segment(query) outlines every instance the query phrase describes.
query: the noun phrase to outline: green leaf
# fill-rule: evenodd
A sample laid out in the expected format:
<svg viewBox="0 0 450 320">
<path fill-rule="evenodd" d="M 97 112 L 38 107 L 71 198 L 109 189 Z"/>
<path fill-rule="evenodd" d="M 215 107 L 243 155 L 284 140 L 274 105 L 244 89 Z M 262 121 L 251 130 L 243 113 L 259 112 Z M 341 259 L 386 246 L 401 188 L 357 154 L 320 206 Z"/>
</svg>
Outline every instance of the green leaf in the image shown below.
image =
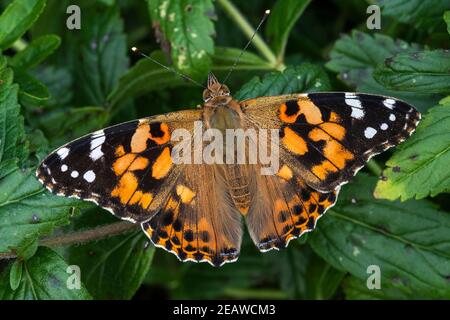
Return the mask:
<svg viewBox="0 0 450 320">
<path fill-rule="evenodd" d="M 450 35 L 450 11 L 446 11 L 444 14 L 444 21 L 446 22 L 447 26 L 447 30 Z"/>
<path fill-rule="evenodd" d="M 376 179 L 359 174 L 353 182 L 343 188 L 337 203 L 318 224 L 318 229 L 311 234 L 309 243 L 316 253 L 337 269 L 348 272 L 360 279 L 366 281 L 368 277 L 367 268 L 372 265 L 380 266 L 381 275 L 381 286 L 393 287 L 401 291 L 410 298 L 429 298 L 446 299 L 450 298 L 450 287 L 447 282 L 450 272 L 450 232 L 450 215 L 438 209 L 427 201 L 392 202 L 373 199 L 372 192 Z"/>
<path fill-rule="evenodd" d="M 214 55 L 212 57 L 213 63 L 212 70 L 215 72 L 228 72 L 242 51 L 242 49 L 223 47 L 216 47 Z M 235 66 L 234 72 L 244 71 L 249 70 L 273 70 L 273 68 L 268 62 L 261 58 L 257 55 L 253 53 L 247 51 L 242 54 L 240 58 L 238 65 Z"/>
<path fill-rule="evenodd" d="M 420 299 L 417 297 L 411 297 L 406 294 L 400 290 L 394 287 L 382 285 L 380 289 L 368 289 L 367 284 L 365 279 L 363 280 L 352 276 L 345 279 L 343 286 L 346 298 L 350 300 L 386 300 L 388 299 L 401 300 Z"/>
<path fill-rule="evenodd" d="M 432 31 L 441 26 L 442 22 L 441 18 L 443 11 L 450 9 L 450 0 L 429 0 L 425 1 L 419 0 L 375 0 L 375 4 L 381 5 L 382 11 L 382 15 L 390 17 L 401 22 L 413 25 L 417 28 L 420 28 Z"/>
<path fill-rule="evenodd" d="M 10 274 L 11 267 L 5 269 L 0 274 L 0 299 L 5 300 L 48 300 L 52 299 L 65 300 L 80 300 L 91 299 L 91 297 L 83 285 L 81 284 L 80 288 L 69 289 L 67 285 L 68 279 L 70 275 L 67 271 L 68 267 L 67 263 L 55 252 L 48 248 L 41 247 L 32 258 L 23 262 L 23 272 L 19 285 L 15 290 L 12 290 L 9 284 Z"/>
<path fill-rule="evenodd" d="M 13 0 L 7 7 L 0 16 L 0 49 L 4 50 L 8 48 L 28 30 L 44 9 L 46 2 L 45 0 Z"/>
<path fill-rule="evenodd" d="M 19 69 L 14 69 L 15 78 L 15 82 L 19 84 L 20 88 L 19 96 L 22 102 L 34 104 L 39 104 L 46 100 L 50 99 L 50 94 L 46 86 L 41 82 L 29 74 Z"/>
<path fill-rule="evenodd" d="M 39 127 L 49 139 L 51 145 L 55 147 L 93 131 L 102 128 L 106 123 L 109 116 L 103 107 L 87 106 L 88 107 L 70 108 L 59 108 L 45 113 L 38 117 L 35 117 L 31 120 L 35 126 Z"/>
<path fill-rule="evenodd" d="M 235 96 L 236 99 L 241 100 L 259 97 L 293 93 L 326 91 L 331 89 L 331 85 L 328 77 L 325 71 L 320 67 L 307 63 L 302 64 L 302 65 L 294 67 L 289 67 L 282 72 L 273 72 L 266 75 L 262 80 L 256 77 L 243 86 Z"/>
<path fill-rule="evenodd" d="M 266 33 L 268 39 L 271 47 L 281 61 L 284 56 L 287 42 L 292 29 L 297 21 L 311 2 L 311 0 L 278 0 L 275 4 L 268 19 Z"/>
<path fill-rule="evenodd" d="M 414 92 L 445 93 L 450 93 L 450 50 L 436 50 L 432 51 L 424 51 L 397 55 L 392 58 L 386 60 L 384 65 L 380 65 L 374 72 L 374 78 L 381 84 L 389 89 L 403 91 Z"/>
<path fill-rule="evenodd" d="M 165 69 L 146 59 L 141 59 L 120 79 L 118 85 L 109 97 L 109 103 L 113 111 L 130 99 L 135 98 L 145 93 L 155 90 L 159 90 L 177 86 L 186 85 L 187 82 L 172 72 Z M 157 52 L 156 54 L 152 54 L 152 58 L 159 60 L 162 59 L 162 52 Z"/>
<path fill-rule="evenodd" d="M 115 110 L 118 106 L 131 99 L 137 98 L 141 95 L 153 91 L 182 86 L 192 85 L 174 73 L 159 66 L 147 59 L 141 59 L 120 79 L 119 84 L 109 98 L 111 109 Z M 215 53 L 212 58 L 214 65 L 212 71 L 219 73 L 228 72 L 239 54 L 241 49 L 217 47 Z M 235 67 L 235 72 L 251 70 L 269 70 L 273 68 L 265 61 L 254 54 L 246 51 L 241 57 L 239 65 Z M 164 64 L 166 64 L 162 51 L 156 51 L 151 54 L 152 58 Z"/>
<path fill-rule="evenodd" d="M 210 71 L 212 63 L 211 56 L 214 52 L 214 44 L 211 36 L 214 34 L 214 26 L 210 18 L 213 13 L 214 8 L 211 0 L 199 0 L 195 1 L 187 0 L 147 0 L 149 10 L 153 27 L 163 38 L 159 39 L 164 46 L 165 42 L 170 44 L 170 55 L 177 69 L 195 79 L 200 80 Z"/>
<path fill-rule="evenodd" d="M 424 198 L 430 195 L 435 196 L 440 193 L 450 190 L 450 169 L 448 165 L 450 162 L 450 101 L 445 104 L 431 108 L 418 128 L 415 134 L 397 149 L 393 156 L 388 160 L 386 164 L 388 168 L 383 172 L 384 179 L 379 181 L 374 193 L 377 198 L 383 198 L 393 200 L 399 198 L 403 200 L 414 198 L 419 199 Z"/>
<path fill-rule="evenodd" d="M 167 285 L 173 288 L 173 298 L 182 299 L 197 299 L 240 298 L 247 297 L 245 298 L 261 299 L 286 298 L 285 294 L 279 290 L 263 288 L 258 288 L 258 284 L 270 273 L 269 279 L 276 279 L 276 275 L 272 275 L 273 267 L 275 263 L 267 259 L 271 254 L 261 255 L 247 235 L 245 234 L 241 248 L 241 254 L 237 263 L 226 264 L 220 268 L 213 268 L 209 265 L 204 263 L 198 264 L 180 264 L 176 257 L 160 250 L 157 250 L 153 265 L 147 277 L 146 283 L 159 286 Z M 173 261 L 173 265 L 168 263 Z"/>
<path fill-rule="evenodd" d="M 20 255 L 26 255 L 28 249 L 40 236 L 49 234 L 54 228 L 68 223 L 70 217 L 73 213 L 72 207 L 76 206 L 82 207 L 83 203 L 78 200 L 55 196 L 45 191 L 42 186 L 35 177 L 33 172 L 27 169 L 14 171 L 0 180 L 0 252 L 5 253 L 14 250 Z"/>
<path fill-rule="evenodd" d="M 86 286 L 93 297 L 97 299 L 131 299 L 141 285 L 151 265 L 155 248 L 149 244 L 145 235 L 140 229 L 126 234 L 116 236 L 99 241 L 82 245 L 70 247 L 68 253 L 68 260 L 73 264 L 79 265 L 82 271 L 81 279 Z M 81 228 L 96 227 L 100 225 L 99 221 L 103 222 L 108 221 L 117 221 L 108 212 L 96 208 L 83 215 L 76 223 L 75 228 Z"/>
<path fill-rule="evenodd" d="M 345 273 L 337 270 L 318 256 L 307 246 L 296 247 L 294 246 L 277 254 L 274 258 L 276 262 L 276 273 L 280 279 L 282 290 L 288 293 L 290 298 L 295 299 L 329 299 L 333 297 L 343 278 Z"/>
<path fill-rule="evenodd" d="M 36 78 L 44 84 L 47 88 L 50 94 L 50 98 L 46 101 L 42 101 L 39 105 L 40 108 L 51 108 L 60 107 L 68 105 L 72 99 L 74 94 L 72 90 L 73 82 L 73 76 L 70 72 L 68 68 L 64 67 L 56 67 L 52 65 L 48 66 L 40 66 L 35 69 L 30 71 L 31 75 Z"/>
<path fill-rule="evenodd" d="M 18 103 L 18 86 L 12 83 L 13 73 L 11 69 L 2 67 L 6 64 L 5 59 L 0 55 L 0 84 L 1 88 L 0 93 L 0 179 L 15 170 L 17 165 L 21 165 L 27 156 L 27 145 L 25 141 L 25 134 L 23 124 L 23 118 L 20 114 L 20 106 Z"/>
<path fill-rule="evenodd" d="M 32 41 L 26 48 L 15 55 L 10 61 L 10 65 L 16 68 L 27 69 L 35 66 L 39 64 L 44 60 L 50 55 L 60 46 L 61 40 L 59 36 L 53 35 L 46 35 L 38 38 Z"/>
<path fill-rule="evenodd" d="M 12 265 L 11 267 L 10 274 L 10 287 L 12 291 L 13 291 L 17 290 L 20 285 L 22 279 L 23 267 L 23 261 L 18 259 L 16 259 Z"/>
<path fill-rule="evenodd" d="M 117 7 L 102 7 L 101 11 L 89 11 L 84 16 L 83 24 L 90 27 L 81 28 L 81 39 L 76 43 L 75 48 L 78 52 L 81 63 L 74 62 L 74 70 L 77 75 L 77 79 L 76 84 L 79 89 L 76 96 L 78 104 L 85 105 L 95 105 L 102 106 L 106 104 L 106 98 L 113 90 L 117 84 L 120 77 L 124 74 L 128 67 L 127 46 L 126 36 L 123 30 L 124 26 Z"/>
<path fill-rule="evenodd" d="M 373 72 L 376 67 L 387 59 L 397 54 L 415 52 L 419 50 L 418 44 L 410 44 L 401 40 L 395 40 L 388 36 L 380 34 L 371 35 L 357 31 L 353 31 L 351 35 L 344 35 L 335 44 L 330 54 L 331 60 L 325 65 L 331 70 L 339 73 L 339 78 L 348 85 L 356 88 L 358 92 L 363 92 L 388 96 L 393 96 L 406 101 L 419 108 L 419 110 L 424 111 L 431 105 L 438 102 L 442 97 L 441 95 L 431 94 L 427 92 L 418 92 L 412 93 L 400 91 L 389 90 L 381 85 L 373 79 Z"/>
</svg>

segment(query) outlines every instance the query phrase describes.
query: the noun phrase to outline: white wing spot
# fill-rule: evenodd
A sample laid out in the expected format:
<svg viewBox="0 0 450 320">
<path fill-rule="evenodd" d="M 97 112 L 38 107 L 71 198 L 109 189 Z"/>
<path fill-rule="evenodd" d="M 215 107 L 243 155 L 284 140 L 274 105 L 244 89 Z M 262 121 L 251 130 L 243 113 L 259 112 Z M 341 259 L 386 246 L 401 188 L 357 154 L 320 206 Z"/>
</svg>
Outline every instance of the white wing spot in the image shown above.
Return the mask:
<svg viewBox="0 0 450 320">
<path fill-rule="evenodd" d="M 89 155 L 92 160 L 95 161 L 102 157 L 104 154 L 101 149 L 101 147 L 100 147 L 98 148 L 97 148 L 91 151 L 90 155 Z"/>
<path fill-rule="evenodd" d="M 391 99 L 385 99 L 383 102 L 383 103 L 387 108 L 392 110 L 393 109 L 396 102 L 395 100 Z"/>
<path fill-rule="evenodd" d="M 75 170 L 71 172 L 71 177 L 73 178 L 77 178 L 79 175 L 78 171 Z"/>
<path fill-rule="evenodd" d="M 361 119 L 363 118 L 365 114 L 360 100 L 357 98 L 355 94 L 350 93 L 346 93 L 345 96 L 346 96 L 345 103 L 350 106 L 351 106 L 352 110 L 351 116 L 352 118 Z"/>
<path fill-rule="evenodd" d="M 94 181 L 96 177 L 95 173 L 91 170 L 87 171 L 83 176 L 83 177 L 86 181 L 90 183 Z"/>
<path fill-rule="evenodd" d="M 70 149 L 68 148 L 64 147 L 57 150 L 58 157 L 59 155 L 60 160 L 64 160 L 68 155 L 70 151 Z"/>
<path fill-rule="evenodd" d="M 381 124 L 380 128 L 382 129 L 380 130 L 387 130 L 388 129 L 388 125 L 386 123 L 382 123 L 384 124 Z"/>
<path fill-rule="evenodd" d="M 351 116 L 352 118 L 361 119 L 363 118 L 365 114 L 363 110 L 363 109 L 352 107 L 352 111 Z"/>
<path fill-rule="evenodd" d="M 61 166 L 61 172 L 66 172 L 68 169 L 67 164 L 66 166 L 65 164 Z"/>
<path fill-rule="evenodd" d="M 365 131 L 364 132 L 365 137 L 368 139 L 370 139 L 374 137 L 377 132 L 377 130 L 371 127 L 367 127 Z"/>
<path fill-rule="evenodd" d="M 91 148 L 90 158 L 94 161 L 95 161 L 103 156 L 104 154 L 101 149 L 101 145 L 105 142 L 105 136 L 99 136 L 91 141 L 90 150 Z"/>
<path fill-rule="evenodd" d="M 395 121 L 396 120 L 396 116 L 394 114 L 390 114 L 389 119 L 391 121 Z"/>
<path fill-rule="evenodd" d="M 362 106 L 360 100 L 359 100 L 355 98 L 351 99 L 345 99 L 346 104 L 350 106 L 358 108 L 362 108 Z"/>
</svg>

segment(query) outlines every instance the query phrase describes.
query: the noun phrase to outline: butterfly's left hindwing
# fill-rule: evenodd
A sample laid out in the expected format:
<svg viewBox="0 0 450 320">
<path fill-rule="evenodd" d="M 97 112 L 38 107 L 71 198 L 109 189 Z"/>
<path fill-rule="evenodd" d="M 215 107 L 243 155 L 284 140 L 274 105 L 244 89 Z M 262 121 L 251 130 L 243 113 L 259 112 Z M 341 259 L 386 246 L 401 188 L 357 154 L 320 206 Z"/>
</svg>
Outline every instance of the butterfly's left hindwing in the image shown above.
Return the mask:
<svg viewBox="0 0 450 320">
<path fill-rule="evenodd" d="M 410 136 L 415 129 L 420 119 L 420 113 L 407 103 L 391 98 L 376 95 L 349 93 L 313 93 L 253 99 L 241 103 L 246 119 L 250 126 L 261 128 L 279 128 L 281 149 L 280 160 L 285 163 L 290 164 L 295 174 L 302 177 L 308 185 L 317 190 L 328 192 L 349 181 L 356 173 L 373 156 L 389 148 L 397 145 Z"/>
<path fill-rule="evenodd" d="M 39 180 L 51 191 L 59 195 L 74 197 L 94 202 L 121 218 L 135 222 L 147 220 L 157 212 L 167 197 L 180 173 L 182 168 L 172 163 L 171 155 L 172 145 L 170 141 L 171 133 L 176 127 L 182 127 L 191 130 L 193 121 L 201 118 L 201 112 L 195 110 L 187 111 L 137 120 L 121 124 L 92 133 L 67 144 L 61 147 L 48 156 L 41 164 L 36 173 Z"/>
</svg>

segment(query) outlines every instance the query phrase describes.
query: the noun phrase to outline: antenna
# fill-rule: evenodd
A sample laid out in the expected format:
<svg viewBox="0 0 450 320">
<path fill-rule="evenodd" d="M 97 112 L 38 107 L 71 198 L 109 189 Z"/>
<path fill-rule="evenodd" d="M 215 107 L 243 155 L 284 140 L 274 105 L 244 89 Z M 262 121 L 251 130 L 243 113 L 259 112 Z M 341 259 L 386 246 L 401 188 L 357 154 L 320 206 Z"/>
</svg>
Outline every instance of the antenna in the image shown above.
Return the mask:
<svg viewBox="0 0 450 320">
<path fill-rule="evenodd" d="M 224 83 L 225 84 L 231 74 L 234 70 L 246 50 L 252 42 L 258 31 L 270 13 L 270 10 L 266 10 L 263 17 L 262 18 L 258 25 L 253 34 L 247 43 L 241 51 L 239 55 L 236 59 L 222 83 Z"/>
<path fill-rule="evenodd" d="M 174 73 L 182 78 L 191 82 L 205 89 L 206 89 L 206 87 L 193 79 L 182 73 L 174 69 L 163 64 L 149 56 L 143 53 L 136 47 L 132 47 L 131 49 L 134 53 L 138 54 L 165 69 Z"/>
</svg>

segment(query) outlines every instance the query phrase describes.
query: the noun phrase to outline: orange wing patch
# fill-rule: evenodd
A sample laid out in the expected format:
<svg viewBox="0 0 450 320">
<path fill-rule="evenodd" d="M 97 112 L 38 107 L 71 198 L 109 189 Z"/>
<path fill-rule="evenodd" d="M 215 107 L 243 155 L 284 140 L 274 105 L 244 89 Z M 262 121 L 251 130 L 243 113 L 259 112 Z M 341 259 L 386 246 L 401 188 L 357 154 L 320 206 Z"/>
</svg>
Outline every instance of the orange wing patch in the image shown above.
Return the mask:
<svg viewBox="0 0 450 320">
<path fill-rule="evenodd" d="M 131 152 L 127 154 L 124 145 L 117 146 L 114 153 L 117 158 L 113 163 L 112 168 L 115 175 L 119 177 L 119 181 L 111 192 L 111 196 L 118 198 L 121 204 L 126 205 L 133 205 L 137 204 L 146 210 L 149 207 L 154 197 L 152 193 L 139 189 L 139 180 L 136 171 L 146 170 L 151 164 L 151 176 L 156 179 L 161 179 L 167 176 L 172 166 L 172 161 L 170 153 L 170 149 L 167 145 L 162 151 L 155 147 L 168 142 L 170 139 L 170 134 L 169 127 L 164 123 L 148 123 L 144 122 L 139 124 L 132 136 L 129 148 Z M 147 151 L 152 149 L 160 153 L 152 165 L 149 159 L 142 154 Z"/>
<path fill-rule="evenodd" d="M 277 175 L 287 181 L 288 181 L 293 178 L 293 173 L 292 171 L 287 165 L 283 165 L 278 172 Z"/>
<path fill-rule="evenodd" d="M 172 166 L 173 162 L 171 156 L 169 147 L 165 147 L 154 163 L 152 167 L 152 176 L 156 179 L 161 179 L 165 177 L 166 177 Z"/>
<path fill-rule="evenodd" d="M 139 153 L 145 151 L 147 148 L 147 142 L 149 139 L 154 142 L 158 145 L 162 145 L 169 142 L 171 136 L 168 125 L 164 123 L 155 123 L 151 124 L 145 123 L 141 123 L 138 127 L 131 140 L 131 149 L 132 153 Z"/>
<path fill-rule="evenodd" d="M 308 150 L 308 148 L 304 139 L 297 134 L 291 129 L 287 127 L 286 126 L 283 130 L 282 144 L 283 143 L 284 144 L 286 148 L 292 152 L 297 155 L 301 155 L 305 154 Z"/>
<path fill-rule="evenodd" d="M 279 109 L 279 117 L 282 122 L 291 124 L 295 123 L 300 115 L 304 115 L 306 122 L 312 125 L 316 125 L 323 122 L 322 115 L 320 110 L 311 100 L 306 97 L 302 97 L 296 101 L 289 101 L 281 105 Z"/>
<path fill-rule="evenodd" d="M 274 222 L 276 230 L 281 230 L 280 235 L 275 235 L 271 234 L 263 236 L 258 246 L 261 251 L 267 251 L 273 249 L 281 249 L 287 247 L 290 240 L 300 237 L 304 233 L 313 230 L 319 217 L 324 213 L 327 208 L 333 205 L 336 200 L 336 191 L 329 193 L 321 193 L 314 191 L 305 185 L 300 190 L 299 194 L 294 195 L 290 200 L 284 199 L 280 199 L 275 201 L 273 210 L 274 214 Z"/>
<path fill-rule="evenodd" d="M 334 139 L 331 133 L 328 133 L 318 128 L 312 129 L 309 134 L 309 138 L 313 141 L 317 142 L 320 141 L 325 141 L 325 145 L 323 149 L 324 156 L 335 166 L 339 169 L 343 169 L 345 166 L 347 160 L 351 160 L 354 158 L 354 154 L 348 150 L 340 143 Z M 337 130 L 334 131 L 334 135 L 342 134 L 342 139 L 346 131 L 341 126 L 334 124 L 325 123 L 324 125 L 333 125 L 332 129 Z M 340 131 L 339 127 L 343 129 L 344 132 Z"/>
<path fill-rule="evenodd" d="M 179 196 L 182 203 L 187 204 L 191 203 L 194 198 L 196 195 L 196 193 L 194 192 L 189 188 L 181 184 L 176 186 L 176 192 L 178 196 Z"/>
</svg>

